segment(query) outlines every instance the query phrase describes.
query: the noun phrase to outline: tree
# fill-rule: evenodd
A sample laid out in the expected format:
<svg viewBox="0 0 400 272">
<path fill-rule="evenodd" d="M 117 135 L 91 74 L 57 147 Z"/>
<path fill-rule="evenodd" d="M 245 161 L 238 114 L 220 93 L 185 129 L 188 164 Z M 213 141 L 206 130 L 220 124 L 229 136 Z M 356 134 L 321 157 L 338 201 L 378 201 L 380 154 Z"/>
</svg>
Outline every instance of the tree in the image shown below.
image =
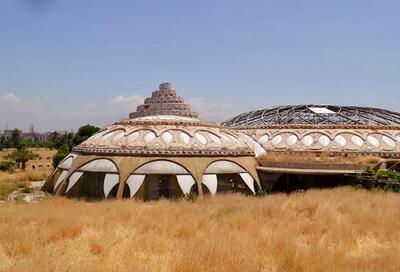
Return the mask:
<svg viewBox="0 0 400 272">
<path fill-rule="evenodd" d="M 39 155 L 32 152 L 26 149 L 22 148 L 18 150 L 11 153 L 6 156 L 6 159 L 9 159 L 15 161 L 19 166 L 20 164 L 21 169 L 24 171 L 26 167 L 26 163 L 30 160 L 31 160 L 35 159 L 39 157 Z"/>
<path fill-rule="evenodd" d="M 22 149 L 22 140 L 21 133 L 18 129 L 14 129 L 12 132 L 11 136 L 9 140 L 10 144 L 11 147 L 16 148 L 19 150 Z"/>
<path fill-rule="evenodd" d="M 100 128 L 87 124 L 87 125 L 80 127 L 78 131 L 74 136 L 72 142 L 74 146 L 78 145 L 86 140 L 96 133 L 100 130 Z"/>
<path fill-rule="evenodd" d="M 58 166 L 63 159 L 68 155 L 70 151 L 67 145 L 64 145 L 64 146 L 59 149 L 58 149 L 57 153 L 53 156 L 53 166 L 54 168 Z"/>
<path fill-rule="evenodd" d="M 0 151 L 4 148 L 6 147 L 6 142 L 4 137 L 3 135 L 0 139 Z"/>
<path fill-rule="evenodd" d="M 87 124 L 87 125 L 80 127 L 78 131 L 75 135 L 72 133 L 59 134 L 58 132 L 52 132 L 50 139 L 54 148 L 58 149 L 57 153 L 53 157 L 53 167 L 57 167 L 62 160 L 72 151 L 73 146 L 79 145 L 81 143 L 86 140 L 94 134 L 100 130 L 100 128 Z"/>
<path fill-rule="evenodd" d="M 47 146 L 51 148 L 59 149 L 63 148 L 64 145 L 67 145 L 69 150 L 72 150 L 73 143 L 72 142 L 74 135 L 73 133 L 60 133 L 56 131 L 55 131 L 51 133 L 48 141 Z"/>
</svg>

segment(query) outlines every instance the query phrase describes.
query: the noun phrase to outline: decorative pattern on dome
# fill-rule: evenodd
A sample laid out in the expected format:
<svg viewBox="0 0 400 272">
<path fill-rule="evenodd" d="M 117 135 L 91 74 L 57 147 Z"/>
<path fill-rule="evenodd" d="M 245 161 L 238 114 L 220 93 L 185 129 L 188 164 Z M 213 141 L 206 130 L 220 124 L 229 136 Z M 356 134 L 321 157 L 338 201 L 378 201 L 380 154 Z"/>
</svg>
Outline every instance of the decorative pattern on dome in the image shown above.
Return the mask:
<svg viewBox="0 0 400 272">
<path fill-rule="evenodd" d="M 146 98 L 144 104 L 137 107 L 137 111 L 129 114 L 130 119 L 147 116 L 162 115 L 170 115 L 192 117 L 196 118 L 198 114 L 192 111 L 190 105 L 184 103 L 184 99 L 176 94 L 175 90 L 171 88 L 171 83 L 164 83 L 159 85 L 159 90 L 153 92 L 151 98 Z"/>
<path fill-rule="evenodd" d="M 129 155 L 149 155 L 184 156 L 192 155 L 201 156 L 253 156 L 254 152 L 250 148 L 238 135 L 228 129 L 216 124 L 207 122 L 193 118 L 180 117 L 168 118 L 168 116 L 152 116 L 133 119 L 116 123 L 99 132 L 78 146 L 74 148 L 74 151 L 81 154 L 106 154 Z"/>
<path fill-rule="evenodd" d="M 376 154 L 380 155 L 389 153 L 392 157 L 400 155 L 400 143 L 396 142 L 397 130 L 392 130 L 358 129 L 354 130 L 344 129 L 303 129 L 299 128 L 293 129 L 279 129 L 281 128 L 269 129 L 257 129 L 241 130 L 260 144 L 265 151 L 310 151 L 351 153 Z"/>
<path fill-rule="evenodd" d="M 307 105 L 285 106 L 246 113 L 221 124 L 206 121 L 196 118 L 197 114 L 190 110 L 190 106 L 184 103 L 182 98 L 177 96 L 170 83 L 162 83 L 157 91 L 153 92 L 152 97 L 145 100 L 145 104 L 138 107 L 137 112 L 130 114 L 131 119 L 117 122 L 101 131 L 80 145 L 74 148 L 74 152 L 81 154 L 122 155 L 133 156 L 244 156 L 255 155 L 259 157 L 270 151 L 307 151 L 353 153 L 400 156 L 400 114 L 380 109 L 360 107 L 341 107 L 325 105 Z"/>
</svg>

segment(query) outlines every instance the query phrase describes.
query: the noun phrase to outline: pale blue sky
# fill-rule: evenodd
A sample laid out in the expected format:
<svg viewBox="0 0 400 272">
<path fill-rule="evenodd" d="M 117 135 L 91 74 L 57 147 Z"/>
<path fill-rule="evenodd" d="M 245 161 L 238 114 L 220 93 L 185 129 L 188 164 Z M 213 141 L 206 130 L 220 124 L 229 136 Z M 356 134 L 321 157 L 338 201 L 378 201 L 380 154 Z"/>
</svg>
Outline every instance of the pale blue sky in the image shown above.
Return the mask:
<svg viewBox="0 0 400 272">
<path fill-rule="evenodd" d="M 203 118 L 221 121 L 244 111 L 280 104 L 321 103 L 374 106 L 400 111 L 400 1 L 192 1 L 72 0 L 0 0 L 0 128 L 7 126 L 25 129 L 32 123 L 38 130 L 71 129 L 88 122 L 101 126 L 127 116 L 143 98 L 149 96 L 161 82 L 170 81 L 187 100 L 192 102 Z"/>
</svg>

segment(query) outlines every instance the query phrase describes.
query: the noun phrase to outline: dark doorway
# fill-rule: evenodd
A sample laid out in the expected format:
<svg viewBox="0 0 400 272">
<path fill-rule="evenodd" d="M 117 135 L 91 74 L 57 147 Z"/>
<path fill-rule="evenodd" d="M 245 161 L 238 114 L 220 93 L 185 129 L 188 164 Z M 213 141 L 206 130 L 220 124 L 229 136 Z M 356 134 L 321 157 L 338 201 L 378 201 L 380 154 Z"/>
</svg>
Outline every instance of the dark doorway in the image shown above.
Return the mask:
<svg viewBox="0 0 400 272">
<path fill-rule="evenodd" d="M 104 181 L 106 173 L 102 172 L 84 172 L 77 182 L 73 186 L 65 195 L 72 197 L 84 198 L 87 200 L 97 200 L 104 199 Z"/>
<path fill-rule="evenodd" d="M 176 175 L 147 175 L 144 181 L 144 200 L 146 201 L 157 200 L 161 198 L 171 199 L 175 199 L 184 196 L 182 190 L 181 190 L 177 180 Z"/>
<path fill-rule="evenodd" d="M 342 175 L 324 175 L 302 174 L 282 174 L 272 186 L 271 192 L 285 192 L 287 193 L 306 190 L 312 188 L 332 188 L 338 186 L 346 185 L 350 183 L 349 177 Z M 265 175 L 269 175 L 266 172 Z"/>
<path fill-rule="evenodd" d="M 217 193 L 238 193 L 249 194 L 253 194 L 249 187 L 245 184 L 243 180 L 240 176 L 239 174 L 217 174 L 217 179 L 218 183 L 217 188 Z"/>
<path fill-rule="evenodd" d="M 89 199 L 99 199 L 104 198 L 104 190 L 103 192 L 105 173 L 99 172 L 84 172 L 83 177 L 84 181 L 83 196 Z"/>
</svg>

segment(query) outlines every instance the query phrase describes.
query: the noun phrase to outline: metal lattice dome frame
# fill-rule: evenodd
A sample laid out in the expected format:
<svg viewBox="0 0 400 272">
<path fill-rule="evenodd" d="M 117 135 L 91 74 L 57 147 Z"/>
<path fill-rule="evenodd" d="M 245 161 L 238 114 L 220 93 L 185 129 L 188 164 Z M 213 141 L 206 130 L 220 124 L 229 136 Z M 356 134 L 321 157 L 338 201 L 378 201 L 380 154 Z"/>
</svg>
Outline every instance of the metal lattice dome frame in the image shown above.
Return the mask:
<svg viewBox="0 0 400 272">
<path fill-rule="evenodd" d="M 344 106 L 309 104 L 307 105 L 294 105 L 280 106 L 264 109 L 247 112 L 239 115 L 222 123 L 222 125 L 231 126 L 249 126 L 272 125 L 345 125 L 392 126 L 400 126 L 400 113 L 382 109 L 366 107 Z"/>
</svg>

